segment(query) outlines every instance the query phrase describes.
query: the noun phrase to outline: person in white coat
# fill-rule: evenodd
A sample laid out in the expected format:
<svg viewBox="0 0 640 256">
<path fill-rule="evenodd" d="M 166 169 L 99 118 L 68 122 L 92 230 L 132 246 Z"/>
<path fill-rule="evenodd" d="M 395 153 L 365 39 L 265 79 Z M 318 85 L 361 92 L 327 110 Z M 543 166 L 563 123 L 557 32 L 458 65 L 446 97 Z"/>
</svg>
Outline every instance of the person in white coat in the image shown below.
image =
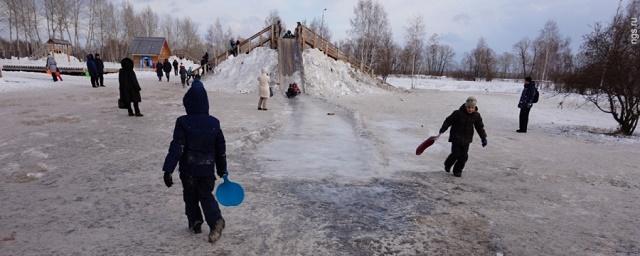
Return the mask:
<svg viewBox="0 0 640 256">
<path fill-rule="evenodd" d="M 57 70 L 57 64 L 52 54 L 48 54 L 48 56 L 46 62 L 46 68 L 50 73 L 52 76 L 54 82 L 57 82 L 58 79 L 56 74 Z"/>
<path fill-rule="evenodd" d="M 258 105 L 258 110 L 267 110 L 267 108 L 266 104 L 267 100 L 270 96 L 269 83 L 270 78 L 269 77 L 264 69 L 262 69 L 261 73 L 257 79 L 259 83 L 258 84 L 259 97 L 260 97 Z"/>
</svg>

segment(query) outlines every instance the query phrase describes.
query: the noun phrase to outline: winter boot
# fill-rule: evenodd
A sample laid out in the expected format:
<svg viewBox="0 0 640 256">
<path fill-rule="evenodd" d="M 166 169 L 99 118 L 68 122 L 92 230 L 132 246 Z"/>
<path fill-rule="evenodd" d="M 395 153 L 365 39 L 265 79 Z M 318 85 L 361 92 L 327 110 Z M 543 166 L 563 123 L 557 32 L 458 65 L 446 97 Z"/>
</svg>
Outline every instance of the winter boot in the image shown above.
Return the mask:
<svg viewBox="0 0 640 256">
<path fill-rule="evenodd" d="M 225 222 L 223 218 L 219 218 L 221 219 L 217 220 L 215 226 L 211 229 L 209 234 L 208 237 L 208 241 L 211 243 L 215 243 L 221 236 L 222 230 L 223 230 L 225 226 Z"/>
<path fill-rule="evenodd" d="M 194 234 L 198 234 L 202 232 L 201 227 L 201 226 L 203 223 L 203 221 L 198 220 L 194 222 L 189 228 Z"/>
</svg>

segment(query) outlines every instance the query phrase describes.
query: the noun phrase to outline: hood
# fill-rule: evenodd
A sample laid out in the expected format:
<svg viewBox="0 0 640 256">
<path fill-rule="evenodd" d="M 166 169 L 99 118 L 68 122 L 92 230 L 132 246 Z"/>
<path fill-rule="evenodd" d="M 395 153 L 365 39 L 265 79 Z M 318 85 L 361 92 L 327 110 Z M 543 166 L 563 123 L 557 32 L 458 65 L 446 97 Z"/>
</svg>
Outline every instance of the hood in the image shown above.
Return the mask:
<svg viewBox="0 0 640 256">
<path fill-rule="evenodd" d="M 209 105 L 208 98 L 206 91 L 202 83 L 198 80 L 194 80 L 191 86 L 185 95 L 183 99 L 183 103 L 186 111 L 188 115 L 203 114 L 208 114 L 209 109 Z"/>
<path fill-rule="evenodd" d="M 120 63 L 123 70 L 133 70 L 134 65 L 132 60 L 129 58 L 123 58 Z"/>
<path fill-rule="evenodd" d="M 86 57 L 87 61 L 95 59 L 94 58 L 92 54 L 88 54 Z"/>
<path fill-rule="evenodd" d="M 466 114 L 470 114 L 468 113 L 467 113 L 465 104 L 462 104 L 460 108 L 458 109 L 461 111 Z M 475 112 L 473 113 L 477 113 L 478 112 L 478 108 L 479 107 L 475 106 Z"/>
</svg>

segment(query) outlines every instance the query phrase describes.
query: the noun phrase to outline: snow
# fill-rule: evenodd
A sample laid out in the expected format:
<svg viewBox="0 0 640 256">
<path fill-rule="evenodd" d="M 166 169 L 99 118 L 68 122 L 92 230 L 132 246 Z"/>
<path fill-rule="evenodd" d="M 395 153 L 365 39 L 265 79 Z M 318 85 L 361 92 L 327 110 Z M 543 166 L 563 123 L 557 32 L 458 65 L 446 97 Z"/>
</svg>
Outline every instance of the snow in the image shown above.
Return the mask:
<svg viewBox="0 0 640 256">
<path fill-rule="evenodd" d="M 367 75 L 353 69 L 349 64 L 342 61 L 337 61 L 327 57 L 322 52 L 317 49 L 308 49 L 303 52 L 304 74 L 304 92 L 312 95 L 324 97 L 334 97 L 355 94 L 359 94 L 381 92 L 377 87 L 370 86 L 376 82 Z"/>
<path fill-rule="evenodd" d="M 236 57 L 231 56 L 216 67 L 213 75 L 209 75 L 203 82 L 209 89 L 217 89 L 236 92 L 255 92 L 258 88 L 257 78 L 263 68 L 266 70 L 272 81 L 275 81 L 277 66 L 277 51 L 264 47 L 259 47 L 247 54 L 240 54 Z"/>
<path fill-rule="evenodd" d="M 607 255 L 638 251 L 639 199 L 640 140 L 638 136 L 615 137 L 601 134 L 617 126 L 611 117 L 585 102 L 580 95 L 556 95 L 547 91 L 531 111 L 528 134 L 516 134 L 518 116 L 517 101 L 523 85 L 513 81 L 461 82 L 448 79 L 418 78 L 418 90 L 388 92 L 377 87 L 368 77 L 311 49 L 304 52 L 304 70 L 288 80 L 305 79 L 307 93 L 289 100 L 278 94 L 268 100 L 268 111 L 257 111 L 257 77 L 263 67 L 276 78 L 277 52 L 266 48 L 260 48 L 221 63 L 204 81 L 209 93 L 210 113 L 219 118 L 227 143 L 230 178 L 245 186 L 246 199 L 242 206 L 220 209 L 228 224 L 216 245 L 207 244 L 205 235 L 188 234 L 178 174 L 173 175 L 176 186 L 167 189 L 162 183 L 160 167 L 167 151 L 176 117 L 185 114 L 181 99 L 185 91 L 172 76 L 172 83 L 158 82 L 154 72 L 136 72 L 142 88 L 142 118 L 128 116 L 114 105 L 118 96 L 117 73 L 105 76 L 106 88 L 92 89 L 86 77 L 63 76 L 64 81 L 55 83 L 44 73 L 4 72 L 0 82 L 0 189 L 0 245 L 6 255 L 72 255 L 90 252 L 114 255 L 203 255 L 213 250 L 230 255 L 337 255 L 417 254 L 440 255 L 454 250 L 459 255 L 579 255 L 590 254 Z M 475 135 L 462 179 L 443 172 L 442 163 L 449 153 L 448 132 L 421 156 L 414 156 L 415 147 L 427 136 L 436 134 L 445 117 L 460 106 L 469 95 L 476 96 L 488 135 L 489 146 L 481 148 Z M 390 77 L 391 84 L 406 88 L 407 78 Z"/>
<path fill-rule="evenodd" d="M 15 91 L 20 91 L 37 89 L 78 87 L 90 86 L 90 78 L 83 76 L 78 76 L 62 75 L 63 81 L 53 82 L 51 75 L 45 73 L 23 72 L 4 71 L 3 75 L 0 79 L 0 93 Z M 136 75 L 138 79 L 153 78 L 157 79 L 156 73 L 149 71 L 136 71 Z M 118 73 L 104 74 L 105 80 L 112 79 L 117 83 Z"/>
<path fill-rule="evenodd" d="M 86 62 L 78 60 L 75 56 L 69 56 L 63 53 L 61 54 L 55 52 L 54 57 L 58 66 L 58 67 L 79 68 L 86 68 Z M 0 65 L 13 65 L 36 66 L 40 66 L 44 67 L 46 65 L 46 61 L 47 57 L 46 56 L 37 60 L 32 60 L 27 57 L 21 58 L 13 57 L 10 59 L 0 59 Z M 121 67 L 119 63 L 111 62 L 104 62 L 105 68 L 119 69 Z"/>
<path fill-rule="evenodd" d="M 411 83 L 413 79 L 415 89 L 429 89 L 447 91 L 466 91 L 500 93 L 519 93 L 522 89 L 522 82 L 494 80 L 490 82 L 484 81 L 463 81 L 445 77 L 430 77 L 418 75 L 412 79 L 410 76 L 390 76 L 387 78 L 387 82 L 392 85 L 400 88 L 411 89 Z"/>
</svg>

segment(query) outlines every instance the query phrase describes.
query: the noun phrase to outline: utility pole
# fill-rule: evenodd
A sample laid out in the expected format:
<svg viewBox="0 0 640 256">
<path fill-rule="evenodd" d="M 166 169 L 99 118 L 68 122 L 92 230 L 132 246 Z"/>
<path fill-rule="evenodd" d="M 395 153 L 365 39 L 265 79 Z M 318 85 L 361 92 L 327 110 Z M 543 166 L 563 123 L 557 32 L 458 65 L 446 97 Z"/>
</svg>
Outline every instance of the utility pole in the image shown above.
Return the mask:
<svg viewBox="0 0 640 256">
<path fill-rule="evenodd" d="M 324 24 L 324 15 L 326 10 L 327 12 L 327 8 L 324 8 L 322 13 L 321 24 L 320 28 L 319 29 L 319 33 L 322 38 L 324 38 L 324 32 L 323 34 L 324 30 L 323 28 Z"/>
</svg>

